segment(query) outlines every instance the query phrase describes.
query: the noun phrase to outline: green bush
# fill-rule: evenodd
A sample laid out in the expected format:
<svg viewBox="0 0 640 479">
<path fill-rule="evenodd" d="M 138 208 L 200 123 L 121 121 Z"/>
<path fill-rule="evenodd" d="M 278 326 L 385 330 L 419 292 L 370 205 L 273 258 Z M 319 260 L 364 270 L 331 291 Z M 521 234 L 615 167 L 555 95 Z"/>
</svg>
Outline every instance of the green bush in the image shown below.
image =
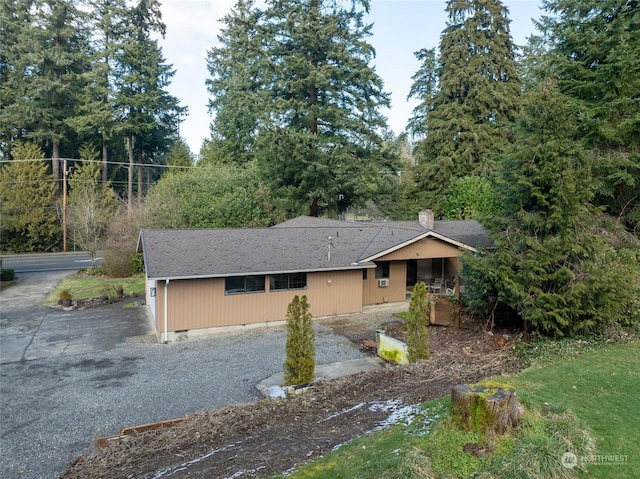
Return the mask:
<svg viewBox="0 0 640 479">
<path fill-rule="evenodd" d="M 1 269 L 0 272 L 0 281 L 12 281 L 15 277 L 15 271 L 12 269 Z"/>
<path fill-rule="evenodd" d="M 144 267 L 144 257 L 142 253 L 135 253 L 132 258 L 132 262 L 133 274 L 143 274 L 145 270 Z"/>
<path fill-rule="evenodd" d="M 306 295 L 300 298 L 296 295 L 288 306 L 286 329 L 287 327 L 286 357 L 284 365 L 284 385 L 295 385 L 308 384 L 313 380 L 315 372 L 315 356 L 316 352 L 314 343 L 315 333 L 312 327 L 311 320 L 312 316 L 309 312 L 309 306 Z"/>
</svg>

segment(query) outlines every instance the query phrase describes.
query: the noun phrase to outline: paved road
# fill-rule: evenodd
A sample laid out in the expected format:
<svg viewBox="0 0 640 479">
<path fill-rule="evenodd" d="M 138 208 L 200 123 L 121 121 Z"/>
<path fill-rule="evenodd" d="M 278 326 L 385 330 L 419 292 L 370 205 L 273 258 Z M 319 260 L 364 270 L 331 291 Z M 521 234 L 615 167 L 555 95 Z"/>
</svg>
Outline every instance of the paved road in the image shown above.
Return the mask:
<svg viewBox="0 0 640 479">
<path fill-rule="evenodd" d="M 115 434 L 122 427 L 169 419 L 228 404 L 252 401 L 260 396 L 255 386 L 263 379 L 282 370 L 286 333 L 282 327 L 266 328 L 163 345 L 155 342 L 155 335 L 148 335 L 150 325 L 147 308 L 143 306 L 123 309 L 120 303 L 92 310 L 66 312 L 38 305 L 64 273 L 42 274 L 21 274 L 16 285 L 0 293 L 0 397 L 2 407 L 0 413 L 0 478 L 55 478 L 64 472 L 68 463 L 86 450 L 95 435 Z M 323 364 L 364 357 L 345 338 L 334 335 L 328 327 L 316 326 L 317 364 Z"/>
<path fill-rule="evenodd" d="M 26 254 L 4 255 L 2 258 L 2 266 L 7 269 L 12 269 L 17 272 L 32 272 L 71 271 L 86 268 L 90 268 L 92 264 L 89 253 L 84 252 L 69 252 L 65 253 L 44 253 Z M 102 257 L 95 258 L 100 265 Z"/>
</svg>

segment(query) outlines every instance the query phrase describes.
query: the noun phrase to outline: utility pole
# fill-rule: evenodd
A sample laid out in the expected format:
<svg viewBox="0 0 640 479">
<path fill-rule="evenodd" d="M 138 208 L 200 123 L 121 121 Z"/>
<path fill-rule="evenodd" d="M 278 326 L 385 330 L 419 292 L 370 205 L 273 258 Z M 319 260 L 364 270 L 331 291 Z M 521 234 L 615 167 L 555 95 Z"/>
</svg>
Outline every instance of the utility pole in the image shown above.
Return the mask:
<svg viewBox="0 0 640 479">
<path fill-rule="evenodd" d="M 67 161 L 65 157 L 62 161 L 63 161 L 63 168 L 62 172 L 63 180 L 63 203 L 62 210 L 63 232 L 63 252 L 67 252 Z"/>
</svg>

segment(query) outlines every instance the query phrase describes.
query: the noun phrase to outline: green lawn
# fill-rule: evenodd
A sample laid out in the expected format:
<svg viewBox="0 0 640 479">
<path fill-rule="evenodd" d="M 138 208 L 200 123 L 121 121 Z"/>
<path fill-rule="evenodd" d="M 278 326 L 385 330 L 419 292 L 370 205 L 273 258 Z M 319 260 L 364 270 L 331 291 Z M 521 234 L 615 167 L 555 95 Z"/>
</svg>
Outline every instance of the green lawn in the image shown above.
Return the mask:
<svg viewBox="0 0 640 479">
<path fill-rule="evenodd" d="M 622 345 L 614 345 L 586 352 L 575 359 L 563 360 L 555 364 L 527 370 L 505 380 L 517 387 L 519 395 L 527 406 L 539 408 L 569 409 L 590 428 L 597 444 L 595 454 L 591 459 L 601 462 L 587 465 L 589 479 L 634 479 L 640 477 L 640 358 L 640 341 Z M 430 439 L 418 425 L 425 422 L 418 419 L 409 426 L 399 425 L 385 431 L 359 438 L 294 472 L 286 477 L 301 478 L 400 478 L 424 477 L 449 478 L 460 477 L 452 472 L 444 475 L 432 476 L 432 468 L 425 461 L 424 450 Z M 460 470 L 472 470 L 484 462 L 460 452 L 450 455 L 451 467 Z M 426 404 L 425 418 L 435 415 L 450 403 L 447 397 Z M 443 441 L 442 447 L 458 447 L 469 439 L 453 433 L 449 436 L 439 437 L 437 441 Z M 556 451 L 560 457 L 566 451 Z M 555 448 L 550 454 L 556 456 Z"/>
<path fill-rule="evenodd" d="M 561 362 L 552 366 L 528 370 L 512 378 L 511 383 L 518 387 L 520 396 L 538 405 L 546 403 L 563 408 L 568 408 L 589 425 L 597 441 L 596 456 L 628 456 L 625 462 L 613 457 L 605 458 L 602 465 L 588 465 L 589 478 L 614 479 L 635 479 L 640 477 L 640 341 L 622 345 L 615 345 L 587 353 L 576 359 Z"/>
<path fill-rule="evenodd" d="M 44 302 L 43 305 L 53 306 L 57 304 L 59 298 L 60 290 L 67 289 L 71 294 L 73 300 L 77 300 L 95 298 L 105 295 L 112 297 L 115 293 L 117 287 L 122 287 L 126 296 L 135 295 L 143 295 L 145 291 L 144 277 L 142 275 L 128 278 L 114 278 L 102 276 L 94 276 L 78 274 L 74 273 L 63 279 L 47 297 Z"/>
</svg>

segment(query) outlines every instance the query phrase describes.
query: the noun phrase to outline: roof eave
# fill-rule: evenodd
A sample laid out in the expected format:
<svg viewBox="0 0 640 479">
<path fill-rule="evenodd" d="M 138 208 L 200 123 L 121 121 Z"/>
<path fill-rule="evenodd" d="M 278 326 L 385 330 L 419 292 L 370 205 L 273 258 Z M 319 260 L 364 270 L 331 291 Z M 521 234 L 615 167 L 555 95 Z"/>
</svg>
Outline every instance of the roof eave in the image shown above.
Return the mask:
<svg viewBox="0 0 640 479">
<path fill-rule="evenodd" d="M 166 276 L 162 275 L 158 276 L 147 276 L 147 279 L 156 280 L 170 280 L 210 279 L 243 276 L 252 276 L 271 275 L 282 274 L 305 273 L 316 273 L 338 271 L 347 271 L 354 270 L 371 269 L 376 267 L 376 265 L 372 263 L 368 264 L 362 263 L 352 263 L 351 265 L 337 268 L 315 268 L 299 270 L 258 271 L 256 272 L 238 272 L 219 274 L 195 275 L 184 275 Z"/>
</svg>

